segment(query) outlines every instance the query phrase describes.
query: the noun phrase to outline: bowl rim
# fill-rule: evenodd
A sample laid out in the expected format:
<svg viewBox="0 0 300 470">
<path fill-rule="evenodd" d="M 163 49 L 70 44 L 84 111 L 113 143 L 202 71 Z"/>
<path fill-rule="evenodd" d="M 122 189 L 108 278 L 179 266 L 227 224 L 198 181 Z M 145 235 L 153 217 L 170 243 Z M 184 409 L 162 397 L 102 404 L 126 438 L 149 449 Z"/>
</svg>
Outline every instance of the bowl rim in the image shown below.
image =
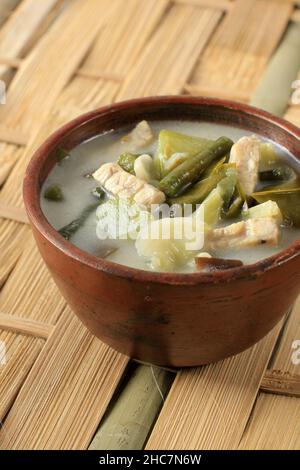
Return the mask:
<svg viewBox="0 0 300 470">
<path fill-rule="evenodd" d="M 85 124 L 101 115 L 109 115 L 141 106 L 183 104 L 189 104 L 211 106 L 219 106 L 256 117 L 280 128 L 299 141 L 300 146 L 300 129 L 283 119 L 275 116 L 268 112 L 246 104 L 233 101 L 207 97 L 183 95 L 179 96 L 153 96 L 141 98 L 136 98 L 107 105 L 81 115 L 63 125 L 50 135 L 34 153 L 26 169 L 23 184 L 23 197 L 26 210 L 31 225 L 50 243 L 65 255 L 91 268 L 119 277 L 142 282 L 176 285 L 196 285 L 206 283 L 213 284 L 248 278 L 253 278 L 261 275 L 265 272 L 281 265 L 300 255 L 300 239 L 295 241 L 286 248 L 271 256 L 254 263 L 222 271 L 217 271 L 209 273 L 197 272 L 192 273 L 156 272 L 134 268 L 104 259 L 99 258 L 77 247 L 65 239 L 50 225 L 40 206 L 40 194 L 41 188 L 39 184 L 40 173 L 49 155 L 58 145 L 60 141 L 76 128 Z"/>
</svg>

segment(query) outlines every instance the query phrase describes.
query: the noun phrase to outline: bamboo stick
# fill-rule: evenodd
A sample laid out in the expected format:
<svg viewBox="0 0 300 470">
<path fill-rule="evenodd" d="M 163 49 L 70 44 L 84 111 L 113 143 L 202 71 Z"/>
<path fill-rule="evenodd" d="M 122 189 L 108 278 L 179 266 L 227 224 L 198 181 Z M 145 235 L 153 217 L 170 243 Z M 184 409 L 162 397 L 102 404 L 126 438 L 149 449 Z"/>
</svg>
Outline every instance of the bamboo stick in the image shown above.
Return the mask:
<svg viewBox="0 0 300 470">
<path fill-rule="evenodd" d="M 45 339 L 47 339 L 53 330 L 52 326 L 48 324 L 31 320 L 24 318 L 17 317 L 0 312 L 0 329 L 13 332 L 18 333 L 25 335 L 33 336 Z"/>
<path fill-rule="evenodd" d="M 175 3 L 195 6 L 209 8 L 214 8 L 216 9 L 228 11 L 229 10 L 233 7 L 234 3 L 230 0 L 171 0 Z"/>
<path fill-rule="evenodd" d="M 267 371 L 262 380 L 260 388 L 261 391 L 267 393 L 282 395 L 294 397 L 300 397 L 300 375 L 292 374 L 291 373 L 278 370 L 274 370 L 269 372 Z"/>
<path fill-rule="evenodd" d="M 26 213 L 24 209 L 18 207 L 8 206 L 0 202 L 0 217 L 16 221 L 18 222 L 27 224 L 28 223 L 28 219 Z"/>
<path fill-rule="evenodd" d="M 98 431 L 94 437 L 89 448 L 92 450 L 137 450 L 143 448 L 149 433 L 166 396 L 175 375 L 160 368 L 152 366 L 138 366 L 136 365 L 130 375 L 127 383 L 123 385 L 121 391 L 111 405 L 110 410 L 101 423 Z"/>
<path fill-rule="evenodd" d="M 299 53 L 300 43 L 300 24 L 292 23 L 289 27 L 281 43 L 273 57 L 262 79 L 260 84 L 252 98 L 252 102 L 257 106 L 280 116 L 285 112 L 292 90 L 292 82 L 296 79 L 300 66 L 300 57 Z"/>
</svg>

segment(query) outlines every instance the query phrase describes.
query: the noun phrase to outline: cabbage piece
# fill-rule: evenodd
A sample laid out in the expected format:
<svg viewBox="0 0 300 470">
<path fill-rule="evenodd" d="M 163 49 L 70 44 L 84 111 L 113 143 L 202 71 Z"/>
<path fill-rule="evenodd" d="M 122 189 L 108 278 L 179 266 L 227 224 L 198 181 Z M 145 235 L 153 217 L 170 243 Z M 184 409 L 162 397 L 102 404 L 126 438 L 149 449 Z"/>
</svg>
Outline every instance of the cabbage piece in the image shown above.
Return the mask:
<svg viewBox="0 0 300 470">
<path fill-rule="evenodd" d="M 146 210 L 141 209 L 134 201 L 120 198 L 111 198 L 106 202 L 99 206 L 96 213 L 97 223 L 97 227 L 96 229 L 98 238 L 102 239 L 131 239 L 135 240 L 142 227 L 150 221 L 152 217 L 150 213 Z"/>
</svg>

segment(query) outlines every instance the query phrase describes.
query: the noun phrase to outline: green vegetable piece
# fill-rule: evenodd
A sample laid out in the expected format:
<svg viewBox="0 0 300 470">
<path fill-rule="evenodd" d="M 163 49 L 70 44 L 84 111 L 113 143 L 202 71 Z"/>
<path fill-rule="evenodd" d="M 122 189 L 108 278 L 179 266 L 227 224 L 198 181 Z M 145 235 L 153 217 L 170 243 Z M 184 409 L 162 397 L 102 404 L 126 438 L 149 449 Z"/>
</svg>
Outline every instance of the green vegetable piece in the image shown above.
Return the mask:
<svg viewBox="0 0 300 470">
<path fill-rule="evenodd" d="M 266 142 L 260 144 L 260 162 L 259 167 L 260 171 L 266 171 L 272 166 L 277 166 L 280 160 L 275 148 L 271 143 L 264 143 Z"/>
<path fill-rule="evenodd" d="M 269 201 L 275 201 L 279 207 L 283 217 L 285 223 L 291 224 L 299 228 L 300 226 L 300 187 L 289 189 L 273 189 L 266 191 L 257 192 L 250 195 L 259 203 L 263 203 Z"/>
<path fill-rule="evenodd" d="M 220 181 L 215 189 L 214 188 L 201 205 L 204 207 L 204 221 L 208 226 L 213 227 L 217 224 L 221 217 L 222 211 L 224 206 L 227 202 L 232 197 L 235 187 L 237 179 L 237 176 L 235 172 L 233 172 L 227 176 Z"/>
<path fill-rule="evenodd" d="M 209 146 L 214 141 L 204 138 L 187 135 L 179 132 L 164 129 L 160 131 L 158 139 L 158 148 L 154 159 L 158 176 L 161 179 L 176 167 L 190 157 L 193 156 Z"/>
<path fill-rule="evenodd" d="M 244 219 L 255 218 L 273 218 L 277 220 L 280 224 L 282 221 L 282 215 L 278 205 L 275 201 L 269 200 L 265 202 L 257 205 L 245 210 L 243 210 L 242 215 Z"/>
<path fill-rule="evenodd" d="M 98 207 L 99 203 L 97 202 L 98 203 L 91 204 L 85 208 L 83 210 L 79 216 L 68 224 L 57 231 L 67 240 L 70 240 L 71 238 L 84 224 L 89 215 Z"/>
<path fill-rule="evenodd" d="M 228 219 L 236 218 L 240 215 L 244 202 L 243 198 L 237 193 L 236 193 L 233 201 L 230 205 L 227 211 L 224 211 L 223 216 L 223 218 Z"/>
<path fill-rule="evenodd" d="M 135 175 L 134 166 L 135 161 L 136 159 L 139 155 L 126 152 L 120 155 L 117 162 L 124 170 L 133 175 Z"/>
<path fill-rule="evenodd" d="M 219 161 L 218 163 L 212 171 L 210 176 L 206 178 L 201 180 L 195 184 L 188 190 L 183 194 L 177 197 L 172 198 L 168 201 L 170 205 L 177 204 L 194 204 L 192 205 L 200 204 L 217 185 L 226 175 L 227 171 L 234 168 L 236 166 L 233 164 L 221 164 L 221 166 Z"/>
<path fill-rule="evenodd" d="M 259 173 L 259 177 L 260 181 L 284 181 L 289 180 L 296 177 L 296 173 L 295 172 L 290 166 L 286 165 L 280 165 L 282 166 L 277 166 L 261 172 Z"/>
<path fill-rule="evenodd" d="M 69 157 L 69 153 L 64 149 L 62 148 L 58 148 L 57 151 L 57 162 L 60 163 L 65 159 Z"/>
<path fill-rule="evenodd" d="M 226 137 L 221 137 L 198 153 L 186 160 L 174 169 L 160 181 L 159 187 L 167 196 L 172 197 L 177 196 L 185 187 L 198 181 L 203 173 L 213 161 L 227 154 L 233 144 L 232 140 Z"/>
<path fill-rule="evenodd" d="M 58 185 L 54 185 L 47 188 L 44 193 L 44 198 L 48 200 L 53 201 L 59 202 L 63 200 L 64 199 L 63 194 L 61 189 Z"/>
<path fill-rule="evenodd" d="M 91 192 L 91 194 L 97 198 L 97 199 L 102 200 L 105 198 L 105 194 L 106 195 L 104 190 L 100 187 L 98 187 L 94 188 Z"/>
</svg>

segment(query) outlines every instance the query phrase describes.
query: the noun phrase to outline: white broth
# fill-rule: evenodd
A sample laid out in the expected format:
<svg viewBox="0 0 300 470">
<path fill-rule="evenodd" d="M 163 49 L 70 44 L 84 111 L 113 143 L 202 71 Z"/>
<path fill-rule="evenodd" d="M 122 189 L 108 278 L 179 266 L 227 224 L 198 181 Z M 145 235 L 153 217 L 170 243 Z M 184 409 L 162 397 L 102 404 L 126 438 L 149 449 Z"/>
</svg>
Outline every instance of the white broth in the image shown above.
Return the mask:
<svg viewBox="0 0 300 470">
<path fill-rule="evenodd" d="M 70 152 L 68 157 L 56 164 L 46 179 L 41 192 L 41 206 L 44 214 L 51 225 L 58 230 L 72 221 L 89 205 L 98 202 L 90 192 L 100 185 L 96 180 L 85 176 L 94 172 L 104 163 L 111 162 L 116 162 L 120 154 L 131 150 L 130 143 L 122 142 L 121 137 L 131 129 L 123 131 L 113 131 L 96 137 L 79 145 Z M 82 225 L 71 238 L 70 242 L 83 250 L 100 257 L 104 255 L 106 259 L 124 265 L 145 270 L 151 270 L 149 262 L 145 257 L 138 256 L 134 240 L 99 240 L 96 234 L 96 208 L 90 214 Z M 235 142 L 244 136 L 250 136 L 252 133 L 242 129 L 208 123 L 168 121 L 149 122 L 155 136 L 153 143 L 142 149 L 142 153 L 148 153 L 153 156 L 156 150 L 158 133 L 162 129 L 167 129 L 190 135 L 216 140 L 221 136 L 227 136 Z M 280 239 L 277 245 L 271 246 L 264 244 L 249 248 L 228 248 L 224 249 L 216 248 L 213 253 L 214 257 L 240 260 L 245 264 L 253 263 L 270 256 L 283 249 L 300 237 L 300 229 L 289 227 L 280 227 Z M 287 159 L 290 166 L 299 174 L 298 162 L 284 149 L 276 145 L 276 151 L 283 160 Z M 64 200 L 58 201 L 49 200 L 44 197 L 45 191 L 53 186 L 58 186 L 62 191 Z M 176 267 L 177 272 L 193 272 L 197 270 L 194 262 L 188 262 L 183 266 Z M 226 225 L 236 222 L 236 220 L 226 221 Z M 112 251 L 107 257 L 105 254 Z M 109 249 L 114 247 L 114 251 Z"/>
</svg>

